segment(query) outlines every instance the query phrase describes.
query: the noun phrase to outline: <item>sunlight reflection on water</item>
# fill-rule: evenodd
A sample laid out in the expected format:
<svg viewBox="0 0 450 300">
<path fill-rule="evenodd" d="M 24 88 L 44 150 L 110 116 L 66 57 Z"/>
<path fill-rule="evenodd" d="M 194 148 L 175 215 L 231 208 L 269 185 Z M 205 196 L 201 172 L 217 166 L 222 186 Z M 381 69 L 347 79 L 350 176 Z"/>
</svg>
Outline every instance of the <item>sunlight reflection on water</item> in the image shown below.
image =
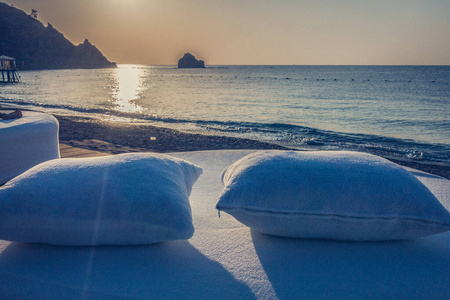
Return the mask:
<svg viewBox="0 0 450 300">
<path fill-rule="evenodd" d="M 143 84 L 144 70 L 140 68 L 133 65 L 119 65 L 117 69 L 115 69 L 114 78 L 116 82 L 115 87 L 113 91 L 112 100 L 116 110 L 123 112 L 132 113 L 136 113 L 142 111 L 142 107 L 136 104 L 135 102 L 140 96 L 144 89 Z"/>
</svg>

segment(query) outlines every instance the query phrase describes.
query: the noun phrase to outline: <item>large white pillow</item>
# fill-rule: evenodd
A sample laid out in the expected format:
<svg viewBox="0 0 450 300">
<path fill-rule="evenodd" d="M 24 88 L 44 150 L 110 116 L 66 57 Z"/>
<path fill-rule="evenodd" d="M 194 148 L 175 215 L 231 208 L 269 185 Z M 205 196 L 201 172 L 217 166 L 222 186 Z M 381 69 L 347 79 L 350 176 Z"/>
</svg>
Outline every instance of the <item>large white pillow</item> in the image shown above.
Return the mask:
<svg viewBox="0 0 450 300">
<path fill-rule="evenodd" d="M 228 167 L 222 174 L 222 181 L 225 186 L 217 204 L 217 209 L 229 213 L 239 221 L 257 231 L 273 235 L 301 238 L 317 238 L 358 241 L 371 241 L 405 239 L 426 236 L 450 230 L 450 214 L 424 185 L 405 169 L 380 157 L 364 153 L 337 151 L 298 152 L 292 151 L 266 151 L 254 153 L 243 158 Z"/>
<path fill-rule="evenodd" d="M 149 244 L 169 240 L 190 238 L 194 233 L 189 197 L 192 187 L 202 172 L 202 169 L 186 161 L 163 155 L 140 153 L 91 158 L 57 159 L 42 163 L 10 181 L 0 189 L 0 239 L 14 241 L 47 243 L 61 245 L 99 245 L 114 244 L 118 245 Z"/>
</svg>

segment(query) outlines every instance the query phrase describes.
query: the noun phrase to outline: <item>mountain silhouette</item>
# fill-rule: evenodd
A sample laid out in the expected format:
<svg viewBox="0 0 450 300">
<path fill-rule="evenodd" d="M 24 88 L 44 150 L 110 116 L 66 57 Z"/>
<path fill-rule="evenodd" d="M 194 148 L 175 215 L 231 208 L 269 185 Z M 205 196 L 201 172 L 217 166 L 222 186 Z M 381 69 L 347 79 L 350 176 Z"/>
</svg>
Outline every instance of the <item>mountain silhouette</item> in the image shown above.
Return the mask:
<svg viewBox="0 0 450 300">
<path fill-rule="evenodd" d="M 107 68 L 116 67 L 116 63 L 111 62 L 93 45 L 87 39 L 81 44 L 76 46 L 49 23 L 46 27 L 36 18 L 19 9 L 13 7 L 0 1 L 0 55 L 4 55 L 16 58 L 16 62 L 18 69 L 22 70 L 27 69 L 59 69 L 82 68 Z"/>
</svg>

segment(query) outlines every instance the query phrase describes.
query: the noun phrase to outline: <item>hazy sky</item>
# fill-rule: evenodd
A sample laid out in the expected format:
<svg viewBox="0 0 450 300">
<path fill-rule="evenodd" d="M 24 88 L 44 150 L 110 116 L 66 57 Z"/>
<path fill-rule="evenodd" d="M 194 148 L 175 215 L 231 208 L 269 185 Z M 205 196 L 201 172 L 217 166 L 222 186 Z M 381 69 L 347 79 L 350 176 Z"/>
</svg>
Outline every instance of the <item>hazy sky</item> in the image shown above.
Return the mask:
<svg viewBox="0 0 450 300">
<path fill-rule="evenodd" d="M 38 19 L 45 24 L 49 22 L 77 45 L 87 38 L 101 50 L 109 60 L 121 63 L 163 64 L 175 64 L 184 52 L 190 52 L 210 65 L 217 64 L 328 64 L 348 65 L 373 64 L 379 65 L 402 64 L 437 64 L 450 65 L 450 0 L 233 0 L 6 0 L 5 2 L 28 12 L 33 8 L 38 10 Z"/>
</svg>

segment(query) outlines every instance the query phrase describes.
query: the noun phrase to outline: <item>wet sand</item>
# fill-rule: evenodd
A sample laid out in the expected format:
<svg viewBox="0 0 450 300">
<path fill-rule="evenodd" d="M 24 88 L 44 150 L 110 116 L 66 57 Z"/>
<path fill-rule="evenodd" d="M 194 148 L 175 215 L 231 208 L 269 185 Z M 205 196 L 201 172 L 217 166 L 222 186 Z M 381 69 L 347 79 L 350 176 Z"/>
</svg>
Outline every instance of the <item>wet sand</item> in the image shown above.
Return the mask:
<svg viewBox="0 0 450 300">
<path fill-rule="evenodd" d="M 253 140 L 214 135 L 208 135 L 187 133 L 171 129 L 148 125 L 128 123 L 112 122 L 101 121 L 96 119 L 55 115 L 60 124 L 60 142 L 64 144 L 85 149 L 111 154 L 116 154 L 128 152 L 141 152 L 146 151 L 163 153 L 168 152 L 176 152 L 210 150 L 239 149 L 282 149 L 286 150 L 289 148 L 273 144 Z M 413 161 L 393 159 L 389 158 L 392 161 L 396 163 L 450 179 L 450 167 L 434 164 L 427 164 Z"/>
</svg>

